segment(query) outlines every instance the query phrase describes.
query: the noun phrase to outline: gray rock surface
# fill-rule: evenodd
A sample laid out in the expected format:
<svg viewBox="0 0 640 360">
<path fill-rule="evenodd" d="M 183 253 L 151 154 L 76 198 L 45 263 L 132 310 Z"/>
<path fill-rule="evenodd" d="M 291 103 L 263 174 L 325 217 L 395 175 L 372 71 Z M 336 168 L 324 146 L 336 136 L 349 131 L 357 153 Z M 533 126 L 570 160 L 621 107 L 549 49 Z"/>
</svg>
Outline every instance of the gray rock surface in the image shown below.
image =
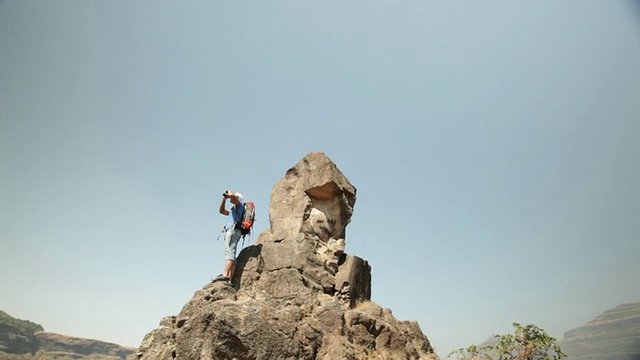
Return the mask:
<svg viewBox="0 0 640 360">
<path fill-rule="evenodd" d="M 147 334 L 137 352 L 140 359 L 372 359 L 437 359 L 429 342 L 415 321 L 400 321 L 393 317 L 391 311 L 371 302 L 371 268 L 365 260 L 345 253 L 345 230 L 350 221 L 356 199 L 356 189 L 324 153 L 315 152 L 307 155 L 288 171 L 272 188 L 269 216 L 271 227 L 260 235 L 255 244 L 246 248 L 239 254 L 233 287 L 221 282 L 205 284 L 182 309 L 179 314 L 163 318 L 159 327 Z"/>
</svg>

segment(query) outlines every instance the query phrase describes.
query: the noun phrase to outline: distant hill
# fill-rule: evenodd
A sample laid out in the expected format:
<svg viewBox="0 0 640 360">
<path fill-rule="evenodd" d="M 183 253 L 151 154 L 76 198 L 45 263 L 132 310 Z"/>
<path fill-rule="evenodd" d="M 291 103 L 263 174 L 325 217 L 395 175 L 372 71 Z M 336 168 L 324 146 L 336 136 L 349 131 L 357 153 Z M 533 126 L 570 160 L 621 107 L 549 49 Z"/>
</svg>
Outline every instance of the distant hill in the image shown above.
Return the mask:
<svg viewBox="0 0 640 360">
<path fill-rule="evenodd" d="M 568 356 L 568 360 L 640 360 L 640 303 L 620 305 L 599 315 L 593 320 L 584 325 L 568 331 L 564 333 L 564 338 L 556 342 Z M 494 345 L 498 342 L 494 336 L 479 345 L 484 346 Z"/>
<path fill-rule="evenodd" d="M 94 360 L 130 360 L 135 358 L 136 349 L 101 341 L 66 336 L 58 334 L 45 332 L 42 326 L 33 322 L 14 318 L 5 312 L 0 310 L 0 360 L 28 360 L 35 359 L 42 360 L 46 359 L 67 360 L 89 359 Z"/>
<path fill-rule="evenodd" d="M 569 360 L 640 360 L 640 303 L 620 305 L 599 315 L 595 319 L 580 327 L 565 332 L 564 338 L 558 343 L 569 356 Z"/>
</svg>

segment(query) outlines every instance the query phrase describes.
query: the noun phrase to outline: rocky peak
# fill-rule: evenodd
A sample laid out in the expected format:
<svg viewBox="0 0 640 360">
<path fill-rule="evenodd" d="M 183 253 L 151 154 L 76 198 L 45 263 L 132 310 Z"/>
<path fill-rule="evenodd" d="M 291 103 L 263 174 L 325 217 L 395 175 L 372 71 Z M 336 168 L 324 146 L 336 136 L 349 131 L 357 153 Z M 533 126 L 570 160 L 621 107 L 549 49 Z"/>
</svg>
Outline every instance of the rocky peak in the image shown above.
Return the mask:
<svg viewBox="0 0 640 360">
<path fill-rule="evenodd" d="M 146 335 L 137 355 L 141 359 L 437 359 L 428 340 L 415 321 L 398 321 L 391 312 L 370 301 L 371 287 L 371 269 L 367 261 L 345 252 L 346 227 L 350 221 L 356 199 L 356 189 L 324 153 L 314 152 L 306 155 L 273 186 L 269 210 L 270 228 L 261 234 L 253 245 L 243 249 L 238 257 L 233 287 L 221 282 L 207 284 L 195 294 L 177 315 L 163 318 L 158 328 Z"/>
</svg>

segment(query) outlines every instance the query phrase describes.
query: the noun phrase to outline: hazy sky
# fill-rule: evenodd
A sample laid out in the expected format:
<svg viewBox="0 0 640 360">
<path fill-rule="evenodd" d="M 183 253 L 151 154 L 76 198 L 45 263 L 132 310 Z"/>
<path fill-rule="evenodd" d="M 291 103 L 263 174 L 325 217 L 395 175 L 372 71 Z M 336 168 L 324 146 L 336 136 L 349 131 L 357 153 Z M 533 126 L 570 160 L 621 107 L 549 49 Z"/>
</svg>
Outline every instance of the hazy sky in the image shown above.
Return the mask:
<svg viewBox="0 0 640 360">
<path fill-rule="evenodd" d="M 534 323 L 557 337 L 619 303 L 640 302 L 640 5 L 630 1 L 406 1 L 395 3 L 368 0 L 347 2 L 245 1 L 0 1 L 0 310 L 41 324 L 49 331 L 104 340 L 135 347 L 163 316 L 177 314 L 194 293 L 223 270 L 223 243 L 215 240 L 226 219 L 217 213 L 221 193 L 227 189 L 238 190 L 257 204 L 257 232 L 267 229 L 270 188 L 296 162 L 310 151 L 324 151 L 358 189 L 354 216 L 347 230 L 347 252 L 367 259 L 372 267 L 372 299 L 402 320 L 416 320 L 440 354 L 511 331 L 511 322 Z"/>
</svg>

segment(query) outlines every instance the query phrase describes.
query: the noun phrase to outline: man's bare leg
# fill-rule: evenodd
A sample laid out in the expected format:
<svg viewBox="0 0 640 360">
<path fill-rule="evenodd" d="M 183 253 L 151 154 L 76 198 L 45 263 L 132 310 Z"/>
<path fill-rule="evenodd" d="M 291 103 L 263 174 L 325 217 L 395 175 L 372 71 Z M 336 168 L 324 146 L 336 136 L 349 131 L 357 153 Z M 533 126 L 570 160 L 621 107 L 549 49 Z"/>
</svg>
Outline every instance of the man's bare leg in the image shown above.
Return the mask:
<svg viewBox="0 0 640 360">
<path fill-rule="evenodd" d="M 236 266 L 235 262 L 231 260 L 226 260 L 225 264 L 225 268 L 223 274 L 225 276 L 229 278 L 229 281 L 232 281 L 233 277 L 235 272 Z"/>
</svg>

